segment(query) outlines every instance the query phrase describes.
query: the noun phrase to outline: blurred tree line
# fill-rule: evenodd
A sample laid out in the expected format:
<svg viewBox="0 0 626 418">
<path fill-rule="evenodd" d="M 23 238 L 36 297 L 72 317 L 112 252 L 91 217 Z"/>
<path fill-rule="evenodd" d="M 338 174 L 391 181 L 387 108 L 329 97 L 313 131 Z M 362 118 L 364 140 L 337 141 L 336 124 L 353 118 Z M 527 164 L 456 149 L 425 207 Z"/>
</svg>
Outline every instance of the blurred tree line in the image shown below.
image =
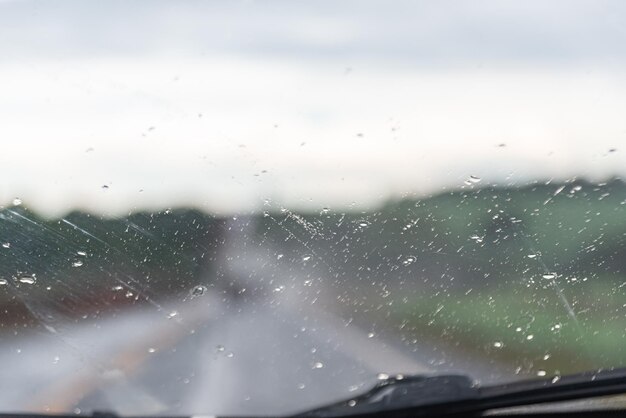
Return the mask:
<svg viewBox="0 0 626 418">
<path fill-rule="evenodd" d="M 623 280 L 626 267 L 626 186 L 620 179 L 601 184 L 577 181 L 563 184 L 536 184 L 520 188 L 494 187 L 473 187 L 420 199 L 407 198 L 389 202 L 379 209 L 361 212 L 338 212 L 331 208 L 312 213 L 295 213 L 285 209 L 269 207 L 267 212 L 256 215 L 255 230 L 247 232 L 247 239 L 269 246 L 295 263 L 308 256 L 312 258 L 311 266 L 325 276 L 329 286 L 355 296 L 376 284 L 376 292 L 388 288 L 421 289 L 428 286 L 437 289 L 452 282 L 458 291 L 479 286 L 500 286 L 504 279 L 535 275 L 542 270 L 556 271 L 561 275 L 600 277 L 604 280 Z M 147 303 L 184 296 L 197 284 L 213 285 L 227 221 L 193 210 L 168 210 L 156 213 L 134 213 L 122 218 L 108 219 L 76 211 L 58 220 L 46 220 L 20 206 L 0 210 L 0 284 L 0 300 L 6 315 L 29 303 L 47 302 L 70 314 L 118 308 L 130 304 Z M 27 277 L 35 277 L 35 284 L 28 284 Z"/>
</svg>

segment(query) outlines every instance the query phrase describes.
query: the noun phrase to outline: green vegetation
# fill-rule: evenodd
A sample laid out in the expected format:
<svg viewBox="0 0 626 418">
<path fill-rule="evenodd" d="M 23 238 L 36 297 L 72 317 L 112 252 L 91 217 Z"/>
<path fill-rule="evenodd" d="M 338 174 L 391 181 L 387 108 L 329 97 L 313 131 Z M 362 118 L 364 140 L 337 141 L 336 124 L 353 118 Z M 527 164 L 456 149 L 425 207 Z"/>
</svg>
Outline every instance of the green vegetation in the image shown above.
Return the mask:
<svg viewBox="0 0 626 418">
<path fill-rule="evenodd" d="M 421 200 L 406 200 L 390 203 L 377 212 L 343 215 L 330 213 L 307 216 L 308 229 L 288 214 L 276 215 L 266 223 L 266 232 L 278 241 L 292 238 L 294 253 L 310 251 L 301 247 L 303 242 L 329 265 L 330 274 L 350 287 L 339 287 L 345 315 L 367 314 L 369 322 L 383 320 L 400 330 L 407 340 L 424 336 L 520 367 L 520 373 L 568 373 L 593 368 L 626 364 L 626 189 L 623 182 L 618 180 L 603 184 L 582 183 L 538 185 L 521 188 L 488 188 L 448 193 Z M 275 228 L 278 220 L 282 229 Z"/>
<path fill-rule="evenodd" d="M 522 288 L 493 291 L 478 291 L 467 294 L 453 294 L 413 298 L 393 310 L 392 322 L 404 324 L 402 329 L 417 336 L 426 336 L 440 340 L 482 356 L 519 367 L 519 373 L 564 374 L 602 367 L 610 367 L 626 364 L 626 318 L 624 311 L 625 290 L 616 285 L 605 282 L 582 282 L 575 285 L 566 283 L 564 291 L 574 313 L 570 314 L 552 284 L 538 283 Z"/>
<path fill-rule="evenodd" d="M 159 300 L 171 298 L 190 289 L 211 270 L 220 238 L 218 221 L 195 211 L 167 211 L 151 214 L 141 213 L 118 219 L 107 219 L 81 213 L 72 213 L 60 220 L 45 220 L 20 207 L 0 211 L 0 242 L 4 243 L 0 251 L 0 278 L 4 284 L 0 287 L 0 303 L 4 311 L 4 320 L 0 322 L 0 327 L 7 328 L 36 319 L 36 311 L 57 318 L 71 320 L 84 314 L 116 309 L 125 305 L 140 303 L 157 304 Z M 20 280 L 30 277 L 36 279 L 36 285 L 30 285 Z"/>
<path fill-rule="evenodd" d="M 626 363 L 626 234 L 626 185 L 620 179 L 603 184 L 576 182 L 564 184 L 540 184 L 519 188 L 470 188 L 418 200 L 408 199 L 392 202 L 375 211 L 339 213 L 331 209 L 306 214 L 277 209 L 256 217 L 255 231 L 244 231 L 244 239 L 280 254 L 282 261 L 314 273 L 330 291 L 344 315 L 397 326 L 408 340 L 424 336 L 518 366 L 521 373 L 561 373 Z M 73 319 L 87 312 L 116 309 L 128 304 L 147 303 L 186 295 L 195 284 L 211 285 L 219 275 L 219 254 L 227 229 L 226 221 L 191 210 L 137 213 L 118 219 L 105 219 L 77 212 L 59 220 L 44 220 L 18 206 L 0 211 L 0 241 L 10 248 L 0 248 L 0 277 L 9 283 L 0 287 L 0 301 L 4 310 L 3 328 L 10 328 L 32 316 L 30 305 Z M 36 275 L 37 287 L 18 282 L 23 275 Z"/>
</svg>

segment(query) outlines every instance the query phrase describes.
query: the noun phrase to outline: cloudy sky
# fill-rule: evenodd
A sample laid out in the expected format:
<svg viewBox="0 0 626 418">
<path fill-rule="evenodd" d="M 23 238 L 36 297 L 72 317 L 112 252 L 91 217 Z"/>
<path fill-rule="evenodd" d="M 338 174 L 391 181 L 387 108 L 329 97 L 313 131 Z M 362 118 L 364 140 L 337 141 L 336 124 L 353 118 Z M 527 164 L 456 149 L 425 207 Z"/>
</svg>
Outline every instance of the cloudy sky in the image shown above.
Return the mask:
<svg viewBox="0 0 626 418">
<path fill-rule="evenodd" d="M 516 185 L 551 179 L 584 178 L 599 181 L 626 172 L 626 3 L 619 1 L 475 1 L 263 1 L 4 1 L 0 4 L 0 204 L 9 205 L 15 197 L 46 216 L 59 216 L 76 207 L 113 216 L 135 210 L 192 205 L 210 212 L 229 213 L 259 209 L 267 205 L 316 210 L 321 207 L 362 209 L 405 194 L 424 195 L 464 187 L 469 176 L 478 176 L 481 184 Z"/>
</svg>

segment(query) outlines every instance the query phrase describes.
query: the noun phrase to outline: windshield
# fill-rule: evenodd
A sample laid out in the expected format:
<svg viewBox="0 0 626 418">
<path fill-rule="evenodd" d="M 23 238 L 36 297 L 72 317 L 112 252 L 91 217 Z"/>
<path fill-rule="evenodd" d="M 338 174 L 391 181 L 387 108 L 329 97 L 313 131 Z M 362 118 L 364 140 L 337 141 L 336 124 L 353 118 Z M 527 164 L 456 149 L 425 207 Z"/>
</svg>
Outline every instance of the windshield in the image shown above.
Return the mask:
<svg viewBox="0 0 626 418">
<path fill-rule="evenodd" d="M 471 2 L 379 1 L 61 1 L 0 0 L 0 355 L 2 412 L 86 413 L 105 410 L 127 415 L 206 414 L 289 414 L 356 396 L 381 380 L 399 375 L 463 373 L 487 385 L 527 378 L 557 379 L 570 373 L 626 366 L 626 172 L 626 5 L 618 1 Z"/>
</svg>

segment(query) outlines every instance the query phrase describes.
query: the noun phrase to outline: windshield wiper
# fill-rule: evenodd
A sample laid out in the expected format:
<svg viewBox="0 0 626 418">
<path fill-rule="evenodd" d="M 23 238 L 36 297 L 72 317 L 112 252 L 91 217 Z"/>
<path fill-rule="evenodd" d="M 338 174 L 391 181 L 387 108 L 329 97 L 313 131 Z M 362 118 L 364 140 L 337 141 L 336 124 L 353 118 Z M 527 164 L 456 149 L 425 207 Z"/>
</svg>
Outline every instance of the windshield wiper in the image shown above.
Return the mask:
<svg viewBox="0 0 626 418">
<path fill-rule="evenodd" d="M 582 399 L 626 393 L 626 368 L 607 371 L 590 372 L 566 376 L 559 379 L 536 379 L 491 386 L 481 386 L 473 381 L 470 377 L 462 375 L 424 375 L 408 376 L 383 380 L 368 391 L 353 398 L 285 418 L 374 418 L 383 416 L 388 418 L 471 416 L 480 416 L 483 412 L 506 408 Z M 0 413 L 0 418 L 76 418 L 76 415 L 20 414 L 12 414 Z M 117 418 L 118 416 L 110 412 L 95 412 L 89 415 L 79 415 L 83 418 Z M 602 416 L 609 416 L 611 411 L 601 411 Z M 530 410 L 528 414 L 521 412 L 516 415 L 533 415 Z M 566 415 L 570 416 L 578 415 L 575 411 Z M 624 410 L 614 411 L 623 415 Z M 593 411 L 582 411 L 588 415 Z"/>
<path fill-rule="evenodd" d="M 626 369 L 609 370 L 571 375 L 558 379 L 536 379 L 505 384 L 481 387 L 467 376 L 459 375 L 428 376 L 422 375 L 388 379 L 381 382 L 365 393 L 351 399 L 296 415 L 299 418 L 371 417 L 383 415 L 387 417 L 402 418 L 420 416 L 443 416 L 479 414 L 483 412 L 496 409 L 562 401 L 575 400 L 626 393 Z"/>
</svg>

